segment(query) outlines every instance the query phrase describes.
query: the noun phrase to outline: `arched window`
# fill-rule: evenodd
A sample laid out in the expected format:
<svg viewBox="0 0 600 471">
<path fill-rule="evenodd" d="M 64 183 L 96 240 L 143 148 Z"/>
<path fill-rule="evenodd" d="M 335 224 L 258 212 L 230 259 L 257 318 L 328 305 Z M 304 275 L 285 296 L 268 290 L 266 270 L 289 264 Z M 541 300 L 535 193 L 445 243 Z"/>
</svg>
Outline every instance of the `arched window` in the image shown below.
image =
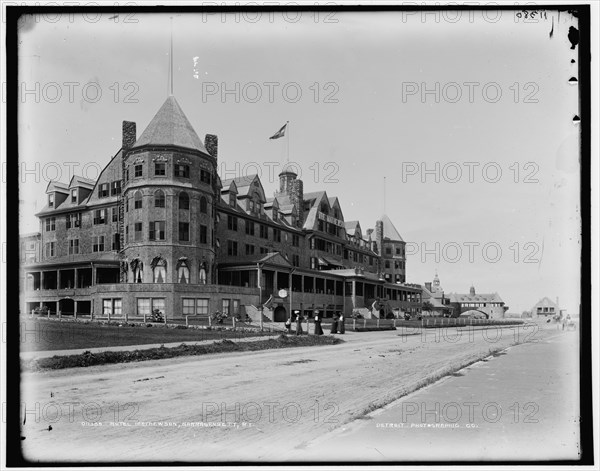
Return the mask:
<svg viewBox="0 0 600 471">
<path fill-rule="evenodd" d="M 206 284 L 207 282 L 207 269 L 206 264 L 207 263 L 203 262 L 200 267 L 199 272 L 199 284 Z"/>
<path fill-rule="evenodd" d="M 207 212 L 207 207 L 208 205 L 206 197 L 202 196 L 200 200 L 200 212 L 206 214 Z"/>
<path fill-rule="evenodd" d="M 143 281 L 143 262 L 136 258 L 130 262 L 130 267 L 133 273 L 133 282 L 136 283 L 142 283 Z"/>
<path fill-rule="evenodd" d="M 189 284 L 190 280 L 190 272 L 186 258 L 180 258 L 177 264 L 177 279 L 179 283 Z"/>
<path fill-rule="evenodd" d="M 182 191 L 179 195 L 179 209 L 182 210 L 189 210 L 189 197 L 187 193 Z"/>
<path fill-rule="evenodd" d="M 154 196 L 154 206 L 157 208 L 165 208 L 165 195 L 163 191 L 159 189 L 155 191 Z"/>
<path fill-rule="evenodd" d="M 153 283 L 166 283 L 166 272 L 167 262 L 161 257 L 159 256 L 154 258 L 151 264 L 153 272 Z"/>
<path fill-rule="evenodd" d="M 139 209 L 142 208 L 142 194 L 139 190 L 135 192 L 134 199 L 134 207 L 135 209 Z"/>
</svg>

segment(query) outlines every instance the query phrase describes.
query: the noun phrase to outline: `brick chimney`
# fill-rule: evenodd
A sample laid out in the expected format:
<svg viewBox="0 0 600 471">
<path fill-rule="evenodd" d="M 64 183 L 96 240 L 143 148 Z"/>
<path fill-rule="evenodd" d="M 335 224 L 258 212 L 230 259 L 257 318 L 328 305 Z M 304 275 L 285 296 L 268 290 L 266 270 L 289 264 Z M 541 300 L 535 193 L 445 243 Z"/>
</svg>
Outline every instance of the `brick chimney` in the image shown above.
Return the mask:
<svg viewBox="0 0 600 471">
<path fill-rule="evenodd" d="M 206 149 L 211 156 L 216 160 L 217 160 L 218 156 L 218 135 L 206 134 L 205 139 L 205 145 Z"/>
<path fill-rule="evenodd" d="M 122 123 L 122 148 L 124 152 L 132 148 L 135 143 L 137 139 L 136 134 L 136 122 L 124 121 Z"/>
</svg>

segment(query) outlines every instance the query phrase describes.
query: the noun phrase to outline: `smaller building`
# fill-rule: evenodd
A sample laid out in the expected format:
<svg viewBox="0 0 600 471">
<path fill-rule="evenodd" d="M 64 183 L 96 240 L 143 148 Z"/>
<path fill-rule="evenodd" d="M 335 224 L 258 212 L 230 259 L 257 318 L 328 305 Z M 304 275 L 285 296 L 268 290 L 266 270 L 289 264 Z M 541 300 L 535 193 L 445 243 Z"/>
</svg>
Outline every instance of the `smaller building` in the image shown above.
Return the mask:
<svg viewBox="0 0 600 471">
<path fill-rule="evenodd" d="M 485 315 L 487 319 L 493 319 L 504 318 L 505 312 L 509 309 L 501 298 L 498 293 L 486 294 L 477 294 L 474 286 L 471 286 L 469 294 L 453 293 L 449 293 L 450 305 L 453 308 L 452 317 L 458 317 L 468 311 L 478 311 Z"/>
<path fill-rule="evenodd" d="M 558 303 L 558 298 L 555 303 L 547 297 L 543 297 L 532 307 L 531 312 L 532 317 L 549 316 L 554 316 L 560 314 L 560 309 Z"/>
<path fill-rule="evenodd" d="M 449 298 L 445 296 L 443 288 L 441 287 L 440 280 L 436 271 L 433 282 L 425 282 L 422 291 L 422 298 L 424 307 L 422 312 L 426 312 L 425 306 L 429 303 L 431 310 L 431 314 L 439 316 L 446 316 L 451 314 L 453 310 L 448 303 L 450 302 Z"/>
</svg>

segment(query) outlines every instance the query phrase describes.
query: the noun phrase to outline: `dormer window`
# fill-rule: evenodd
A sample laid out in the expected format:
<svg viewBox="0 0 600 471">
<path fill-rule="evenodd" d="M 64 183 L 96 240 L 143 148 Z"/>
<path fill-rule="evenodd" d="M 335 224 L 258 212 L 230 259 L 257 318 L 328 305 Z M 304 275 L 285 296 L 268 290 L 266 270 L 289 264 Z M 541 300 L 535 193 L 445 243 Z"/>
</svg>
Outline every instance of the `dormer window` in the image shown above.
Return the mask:
<svg viewBox="0 0 600 471">
<path fill-rule="evenodd" d="M 71 203 L 76 204 L 77 202 L 77 189 L 72 189 L 71 192 Z"/>
<path fill-rule="evenodd" d="M 275 221 L 277 221 L 278 217 L 278 212 L 277 208 L 274 207 L 272 211 L 272 219 Z"/>
<path fill-rule="evenodd" d="M 51 208 L 55 207 L 54 206 L 54 202 L 55 200 L 54 195 L 53 193 L 48 195 L 48 206 Z"/>
<path fill-rule="evenodd" d="M 236 205 L 236 196 L 234 193 L 230 193 L 229 196 L 229 204 L 231 207 L 235 207 Z"/>
<path fill-rule="evenodd" d="M 99 198 L 108 197 L 109 195 L 109 187 L 108 183 L 103 183 L 99 185 L 98 190 L 98 196 Z"/>
</svg>

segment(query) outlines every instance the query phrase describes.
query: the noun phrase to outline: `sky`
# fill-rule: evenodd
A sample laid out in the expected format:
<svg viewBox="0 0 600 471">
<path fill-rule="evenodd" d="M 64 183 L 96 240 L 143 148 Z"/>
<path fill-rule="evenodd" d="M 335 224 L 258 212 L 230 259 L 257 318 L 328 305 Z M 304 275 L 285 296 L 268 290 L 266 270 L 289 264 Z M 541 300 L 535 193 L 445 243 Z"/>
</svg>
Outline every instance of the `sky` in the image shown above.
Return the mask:
<svg viewBox="0 0 600 471">
<path fill-rule="evenodd" d="M 67 183 L 72 173 L 94 179 L 120 147 L 122 120 L 136 121 L 138 137 L 169 95 L 169 47 L 173 19 L 173 93 L 201 139 L 208 133 L 219 135 L 219 172 L 222 178 L 259 173 L 268 196 L 277 189 L 277 175 L 287 160 L 294 164 L 307 192 L 323 190 L 339 198 L 345 220 L 359 220 L 364 233 L 386 212 L 407 243 L 407 282 L 431 282 L 437 270 L 444 291 L 464 293 L 473 285 L 478 293 L 498 293 L 515 314 L 529 309 L 545 295 L 572 313 L 578 312 L 580 283 L 579 127 L 571 119 L 578 114 L 578 88 L 567 81 L 577 74 L 577 49 L 572 50 L 566 33 L 578 20 L 565 13 L 547 11 L 545 17 L 526 20 L 509 11 L 468 11 L 421 14 L 417 12 L 311 13 L 173 14 L 31 16 L 22 20 L 19 39 L 19 134 L 21 233 L 39 230 L 34 213 L 45 205 L 45 188 L 51 179 Z M 287 136 L 277 140 L 267 139 L 289 120 Z"/>
</svg>

